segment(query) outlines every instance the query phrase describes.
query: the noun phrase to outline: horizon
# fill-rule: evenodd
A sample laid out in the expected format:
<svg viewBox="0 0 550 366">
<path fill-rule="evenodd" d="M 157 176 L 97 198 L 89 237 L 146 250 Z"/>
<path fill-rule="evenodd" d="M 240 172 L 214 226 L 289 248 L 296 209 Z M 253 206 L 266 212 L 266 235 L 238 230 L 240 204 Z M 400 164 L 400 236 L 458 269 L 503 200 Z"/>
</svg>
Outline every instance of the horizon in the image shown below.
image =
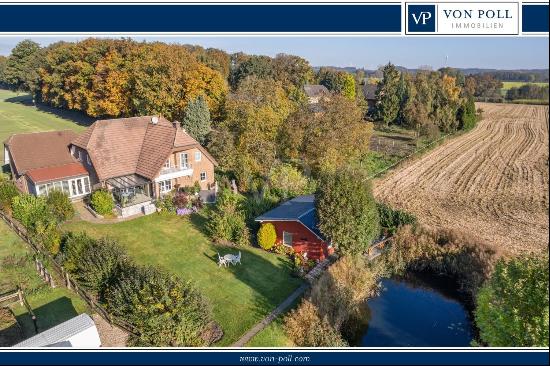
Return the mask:
<svg viewBox="0 0 550 366">
<path fill-rule="evenodd" d="M 229 53 L 243 52 L 247 54 L 264 55 L 272 57 L 280 53 L 292 54 L 307 59 L 312 67 L 330 66 L 343 68 L 352 67 L 360 69 L 373 70 L 390 62 L 396 65 L 411 69 L 427 66 L 437 69 L 444 67 L 467 69 L 518 70 L 549 69 L 548 51 L 548 37 L 519 38 L 503 37 L 494 38 L 440 37 L 434 38 L 412 37 L 285 37 L 275 36 L 205 37 L 161 36 L 136 36 L 131 38 L 136 41 L 159 41 L 167 43 L 194 45 L 206 48 L 217 48 Z M 55 42 L 62 41 L 74 42 L 88 38 L 108 38 L 115 39 L 123 37 L 103 36 L 68 36 L 56 37 L 42 36 L 38 37 L 0 36 L 0 55 L 8 56 L 15 45 L 25 39 L 30 39 L 38 43 L 43 47 Z M 477 60 L 472 62 L 473 54 Z"/>
</svg>

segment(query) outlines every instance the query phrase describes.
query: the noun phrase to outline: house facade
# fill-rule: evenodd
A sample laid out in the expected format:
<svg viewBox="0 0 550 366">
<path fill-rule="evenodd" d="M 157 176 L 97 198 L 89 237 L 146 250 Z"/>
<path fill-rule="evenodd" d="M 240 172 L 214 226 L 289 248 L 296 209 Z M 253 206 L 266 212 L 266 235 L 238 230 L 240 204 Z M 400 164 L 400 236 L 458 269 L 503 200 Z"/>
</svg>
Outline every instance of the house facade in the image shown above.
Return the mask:
<svg viewBox="0 0 550 366">
<path fill-rule="evenodd" d="M 319 230 L 313 195 L 306 195 L 297 197 L 283 203 L 277 207 L 257 217 L 255 221 L 263 224 L 270 223 L 274 225 L 277 236 L 276 244 L 288 246 L 293 248 L 295 252 L 302 253 L 309 259 L 322 260 L 334 252 L 333 248 L 330 242 L 325 239 Z"/>
<path fill-rule="evenodd" d="M 78 136 L 75 132 L 67 130 L 35 133 L 18 134 L 10 136 L 4 143 L 4 164 L 9 165 L 13 179 L 19 189 L 23 192 L 38 195 L 47 194 L 48 190 L 58 189 L 68 194 L 71 199 L 75 200 L 80 199 L 91 192 L 91 186 L 88 172 L 82 164 L 71 156 L 68 147 L 71 141 Z"/>
<path fill-rule="evenodd" d="M 135 117 L 95 121 L 85 132 L 79 135 L 66 131 L 48 132 L 31 134 L 34 140 L 40 140 L 39 149 L 33 144 L 24 147 L 25 142 L 14 144 L 22 140 L 29 140 L 23 135 L 14 135 L 5 142 L 5 150 L 16 181 L 23 191 L 37 195 L 46 194 L 51 189 L 59 188 L 67 192 L 72 199 L 79 199 L 99 188 L 105 188 L 113 193 L 120 216 L 128 216 L 139 212 L 152 205 L 152 201 L 175 189 L 199 185 L 201 197 L 208 201 L 215 195 L 214 167 L 218 164 L 214 158 L 195 140 L 181 128 L 179 122 L 171 122 L 159 116 Z M 26 164 L 23 172 L 19 166 L 21 161 L 28 162 L 32 157 L 43 154 L 50 155 L 48 161 L 32 165 L 31 170 Z M 53 155 L 47 151 L 51 147 L 57 152 Z M 59 133 L 65 138 L 55 138 Z"/>
</svg>

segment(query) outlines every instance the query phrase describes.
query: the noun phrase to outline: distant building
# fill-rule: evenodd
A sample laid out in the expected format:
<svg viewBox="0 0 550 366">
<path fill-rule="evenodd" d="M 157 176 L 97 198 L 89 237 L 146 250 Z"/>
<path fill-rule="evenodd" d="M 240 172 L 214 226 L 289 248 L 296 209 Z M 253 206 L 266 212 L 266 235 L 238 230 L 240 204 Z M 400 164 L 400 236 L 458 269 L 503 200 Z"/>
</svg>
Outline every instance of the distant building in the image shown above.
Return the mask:
<svg viewBox="0 0 550 366">
<path fill-rule="evenodd" d="M 315 85 L 307 84 L 309 85 L 304 85 L 304 91 L 306 95 L 308 98 L 308 103 L 311 104 L 317 104 L 323 97 L 327 98 L 331 95 L 329 91 L 325 86 L 321 85 Z"/>
<path fill-rule="evenodd" d="M 364 84 L 362 88 L 363 94 L 368 106 L 369 112 L 370 112 L 375 108 L 376 100 L 376 96 L 377 84 Z"/>
<path fill-rule="evenodd" d="M 322 260 L 334 252 L 332 245 L 326 240 L 318 228 L 318 223 L 314 201 L 314 195 L 299 196 L 283 203 L 277 207 L 257 217 L 255 221 L 262 223 L 270 223 L 274 225 L 277 236 L 276 243 L 288 246 L 293 248 L 295 252 L 307 254 L 307 258 Z"/>
<path fill-rule="evenodd" d="M 82 314 L 49 329 L 23 341 L 12 347 L 63 347 L 86 348 L 97 348 L 101 346 L 100 338 L 94 322 L 90 316 L 86 314 Z"/>
</svg>

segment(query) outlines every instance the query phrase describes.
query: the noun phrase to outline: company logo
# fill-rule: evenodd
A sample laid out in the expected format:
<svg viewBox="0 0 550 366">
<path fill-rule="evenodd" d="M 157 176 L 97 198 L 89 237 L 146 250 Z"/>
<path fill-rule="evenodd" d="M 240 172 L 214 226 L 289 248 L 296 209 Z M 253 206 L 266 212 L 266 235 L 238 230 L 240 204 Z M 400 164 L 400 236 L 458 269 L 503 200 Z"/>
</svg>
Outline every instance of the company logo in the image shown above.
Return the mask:
<svg viewBox="0 0 550 366">
<path fill-rule="evenodd" d="M 406 4 L 407 16 L 406 33 L 413 34 L 469 35 L 513 35 L 519 33 L 519 2 L 475 2 L 448 2 L 426 3 L 410 3 Z"/>
<path fill-rule="evenodd" d="M 407 9 L 408 13 L 408 32 L 414 33 L 415 32 L 435 32 L 436 16 L 435 5 L 408 5 Z"/>
</svg>

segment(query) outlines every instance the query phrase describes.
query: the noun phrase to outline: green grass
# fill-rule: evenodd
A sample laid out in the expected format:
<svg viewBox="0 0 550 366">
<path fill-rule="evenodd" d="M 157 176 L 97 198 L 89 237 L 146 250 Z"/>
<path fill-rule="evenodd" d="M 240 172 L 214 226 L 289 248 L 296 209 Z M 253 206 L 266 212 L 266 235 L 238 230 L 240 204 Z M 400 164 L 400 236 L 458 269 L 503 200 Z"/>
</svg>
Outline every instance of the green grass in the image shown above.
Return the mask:
<svg viewBox="0 0 550 366">
<path fill-rule="evenodd" d="M 64 287 L 51 288 L 43 282 L 36 271 L 30 252 L 26 245 L 4 222 L 0 219 L 0 293 L 15 289 L 18 285 L 22 287 L 26 298 L 37 318 L 38 331 L 43 331 L 86 311 L 87 307 L 84 301 Z M 10 306 L 23 330 L 25 336 L 29 337 L 35 334 L 31 318 L 25 307 L 16 303 Z"/>
<path fill-rule="evenodd" d="M 302 297 L 300 297 L 294 301 L 285 312 L 281 314 L 271 323 L 265 328 L 253 337 L 245 346 L 248 347 L 295 347 L 294 343 L 289 339 L 284 330 L 284 318 L 290 310 L 296 308 L 301 301 Z"/>
<path fill-rule="evenodd" d="M 504 81 L 503 84 L 503 90 L 508 90 L 514 87 L 520 87 L 526 84 L 532 84 L 540 86 L 545 86 L 549 84 L 546 82 L 533 82 L 513 81 Z"/>
<path fill-rule="evenodd" d="M 513 81 L 505 81 L 501 83 L 503 83 L 503 87 L 500 89 L 500 93 L 502 96 L 506 96 L 507 91 L 512 88 L 518 88 L 524 85 L 528 84 L 532 84 L 540 86 L 547 86 L 549 82 L 533 82 Z M 531 103 L 526 103 L 529 104 Z"/>
<path fill-rule="evenodd" d="M 66 288 L 62 287 L 57 287 L 53 289 L 48 287 L 43 287 L 42 289 L 26 297 L 29 304 L 36 316 L 38 331 L 41 332 L 70 319 L 80 314 L 88 311 L 87 305 L 83 300 Z M 18 323 L 22 326 L 25 336 L 29 337 L 34 335 L 34 326 L 31 317 L 26 308 L 17 304 L 12 309 L 17 319 Z"/>
<path fill-rule="evenodd" d="M 36 107 L 32 105 L 32 100 L 29 95 L 21 94 L 6 90 L 0 89 L 0 142 L 5 141 L 10 134 L 20 133 L 70 129 L 77 131 L 82 131 L 86 124 L 90 122 L 88 118 L 84 117 L 78 113 L 54 109 L 43 106 Z M 3 164 L 4 150 L 0 148 L 0 164 Z"/>
<path fill-rule="evenodd" d="M 291 266 L 287 258 L 250 247 L 237 248 L 214 245 L 203 233 L 206 219 L 200 215 L 185 217 L 154 214 L 128 221 L 110 224 L 93 224 L 81 221 L 75 221 L 65 224 L 64 230 L 85 231 L 94 237 L 108 236 L 117 240 L 138 263 L 162 268 L 178 275 L 182 278 L 192 280 L 212 304 L 214 317 L 224 330 L 224 336 L 217 346 L 227 346 L 233 343 L 271 311 L 301 284 L 301 280 L 291 276 Z M 242 253 L 242 265 L 232 266 L 226 268 L 217 266 L 217 254 L 237 253 L 240 249 Z"/>
<path fill-rule="evenodd" d="M 370 175 L 376 174 L 388 168 L 397 162 L 401 159 L 399 156 L 391 155 L 385 153 L 370 151 L 367 156 L 367 157 L 362 160 L 361 164 L 364 169 L 366 169 L 367 173 Z"/>
</svg>

